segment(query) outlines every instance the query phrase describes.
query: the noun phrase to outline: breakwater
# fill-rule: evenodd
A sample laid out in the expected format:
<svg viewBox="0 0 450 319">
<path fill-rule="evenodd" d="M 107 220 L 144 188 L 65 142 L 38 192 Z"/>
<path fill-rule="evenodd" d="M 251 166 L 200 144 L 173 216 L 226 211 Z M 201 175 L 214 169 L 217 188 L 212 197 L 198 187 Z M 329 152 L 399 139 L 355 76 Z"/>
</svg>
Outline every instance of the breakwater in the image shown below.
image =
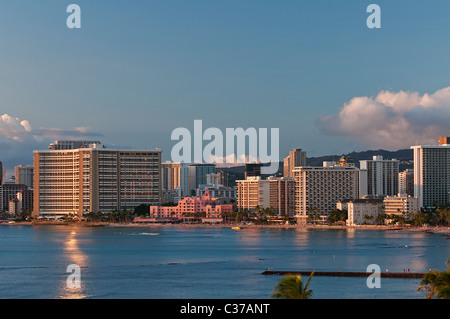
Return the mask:
<svg viewBox="0 0 450 319">
<path fill-rule="evenodd" d="M 336 272 L 328 271 L 315 271 L 313 276 L 322 276 L 345 277 L 368 277 L 375 273 L 369 272 L 348 272 L 340 271 Z M 398 272 L 381 272 L 379 277 L 386 278 L 402 278 L 406 279 L 411 278 L 423 278 L 425 273 Z M 309 276 L 312 271 L 269 271 L 267 270 L 261 273 L 264 275 L 300 275 Z"/>
</svg>

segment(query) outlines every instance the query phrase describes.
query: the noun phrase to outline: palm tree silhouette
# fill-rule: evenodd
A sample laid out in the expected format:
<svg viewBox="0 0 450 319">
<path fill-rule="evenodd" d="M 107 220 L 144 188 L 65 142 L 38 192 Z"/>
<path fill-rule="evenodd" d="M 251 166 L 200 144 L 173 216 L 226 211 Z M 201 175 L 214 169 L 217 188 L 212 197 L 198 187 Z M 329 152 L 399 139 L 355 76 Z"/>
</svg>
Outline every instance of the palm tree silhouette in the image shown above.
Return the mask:
<svg viewBox="0 0 450 319">
<path fill-rule="evenodd" d="M 282 299 L 308 299 L 312 298 L 313 292 L 308 287 L 314 273 L 314 270 L 310 275 L 308 281 L 304 284 L 300 275 L 293 276 L 291 275 L 285 276 L 276 286 L 272 295 L 273 298 Z"/>
</svg>

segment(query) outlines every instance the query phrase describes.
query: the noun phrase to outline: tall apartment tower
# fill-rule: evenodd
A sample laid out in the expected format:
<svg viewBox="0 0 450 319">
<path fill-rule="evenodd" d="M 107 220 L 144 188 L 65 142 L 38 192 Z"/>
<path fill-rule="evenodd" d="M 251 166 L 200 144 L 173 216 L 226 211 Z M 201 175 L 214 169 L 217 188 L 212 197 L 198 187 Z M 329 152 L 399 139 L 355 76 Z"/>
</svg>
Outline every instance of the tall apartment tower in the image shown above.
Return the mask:
<svg viewBox="0 0 450 319">
<path fill-rule="evenodd" d="M 373 156 L 373 160 L 364 160 L 360 161 L 360 168 L 362 171 L 367 170 L 367 193 L 362 195 L 387 196 L 392 196 L 397 195 L 399 191 L 398 184 L 399 164 L 399 160 L 394 159 L 388 160 L 383 159 L 383 156 Z"/>
<path fill-rule="evenodd" d="M 410 146 L 414 151 L 414 195 L 419 198 L 419 207 L 433 207 L 435 202 L 445 203 L 450 202 L 450 137 L 441 137 L 439 140 L 439 145 L 424 145 Z"/>
<path fill-rule="evenodd" d="M 33 183 L 34 169 L 33 165 L 18 165 L 20 166 L 15 166 L 15 183 L 18 184 L 22 184 L 27 185 L 28 188 L 33 189 Z"/>
<path fill-rule="evenodd" d="M 12 199 L 17 198 L 18 193 L 25 192 L 28 190 L 28 186 L 21 184 L 7 183 L 0 186 L 0 212 L 4 210 L 8 211 L 9 207 L 9 201 Z"/>
<path fill-rule="evenodd" d="M 161 174 L 162 191 L 163 190 L 172 190 L 178 187 L 181 187 L 181 163 L 178 163 L 166 162 L 161 164 L 162 169 Z"/>
<path fill-rule="evenodd" d="M 360 188 L 359 179 L 359 169 L 355 167 L 331 166 L 333 167 L 298 167 L 294 169 L 295 179 L 295 209 L 298 221 L 301 225 L 305 222 L 308 215 L 313 213 L 327 216 L 329 212 L 335 208 L 337 202 L 347 199 L 355 199 L 359 197 Z"/>
<path fill-rule="evenodd" d="M 291 150 L 288 157 L 284 158 L 283 167 L 283 173 L 284 177 L 294 177 L 294 173 L 293 172 L 294 168 L 302 166 L 306 166 L 306 152 L 301 149 L 297 148 L 292 151 Z"/>
<path fill-rule="evenodd" d="M 249 177 L 246 179 L 237 181 L 238 190 L 237 194 L 238 200 L 238 207 L 244 209 L 255 210 L 258 208 L 272 208 L 275 214 L 279 216 L 293 216 L 295 213 L 295 182 L 293 178 L 277 177 L 270 177 L 264 180 L 258 176 L 253 177 Z"/>
<path fill-rule="evenodd" d="M 245 166 L 245 178 L 250 177 L 262 176 L 261 175 L 261 167 L 263 167 L 263 164 L 261 163 L 246 163 Z"/>
<path fill-rule="evenodd" d="M 161 150 L 150 151 L 105 149 L 102 145 L 94 144 L 87 148 L 40 151 L 34 151 L 34 204 L 33 215 L 75 214 L 79 215 L 90 212 L 108 212 L 126 209 L 131 209 L 141 204 L 155 205 L 160 203 L 161 197 L 161 186 L 160 182 L 161 168 Z"/>
<path fill-rule="evenodd" d="M 207 163 L 202 163 L 186 164 L 182 163 L 180 170 L 181 170 L 181 187 L 183 190 L 183 196 L 195 196 L 196 189 L 203 184 L 208 184 L 206 179 L 208 174 L 216 173 L 216 168 L 215 164 Z"/>
<path fill-rule="evenodd" d="M 414 197 L 414 171 L 411 169 L 406 169 L 406 170 L 399 173 L 399 194 L 405 194 Z"/>
<path fill-rule="evenodd" d="M 5 182 L 5 168 L 4 170 L 3 165 L 1 161 L 0 162 L 0 185 L 4 184 Z"/>
</svg>

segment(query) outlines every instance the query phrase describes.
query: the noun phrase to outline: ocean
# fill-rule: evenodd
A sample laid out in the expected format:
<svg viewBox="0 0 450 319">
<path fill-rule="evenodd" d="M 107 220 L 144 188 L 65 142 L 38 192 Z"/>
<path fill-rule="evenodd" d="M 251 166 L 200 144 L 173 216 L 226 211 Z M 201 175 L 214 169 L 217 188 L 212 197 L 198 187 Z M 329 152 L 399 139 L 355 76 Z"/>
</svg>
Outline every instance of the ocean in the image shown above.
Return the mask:
<svg viewBox="0 0 450 319">
<path fill-rule="evenodd" d="M 382 271 L 397 272 L 426 272 L 430 269 L 444 270 L 446 261 L 450 256 L 450 240 L 444 236 L 416 231 L 387 230 L 265 228 L 236 230 L 226 227 L 194 227 L 172 226 L 124 227 L 49 226 L 10 225 L 0 227 L 0 299 L 39 299 L 80 298 L 105 299 L 270 299 L 275 286 L 282 277 L 278 275 L 261 275 L 264 270 L 366 271 L 370 264 L 379 265 Z M 312 278 L 310 285 L 314 299 L 422 299 L 426 293 L 417 291 L 421 279 L 381 278 L 380 288 L 369 288 L 364 277 L 316 277 Z M 67 278 L 72 274 L 67 267 L 74 264 L 79 266 L 81 288 L 71 288 L 67 287 Z"/>
</svg>

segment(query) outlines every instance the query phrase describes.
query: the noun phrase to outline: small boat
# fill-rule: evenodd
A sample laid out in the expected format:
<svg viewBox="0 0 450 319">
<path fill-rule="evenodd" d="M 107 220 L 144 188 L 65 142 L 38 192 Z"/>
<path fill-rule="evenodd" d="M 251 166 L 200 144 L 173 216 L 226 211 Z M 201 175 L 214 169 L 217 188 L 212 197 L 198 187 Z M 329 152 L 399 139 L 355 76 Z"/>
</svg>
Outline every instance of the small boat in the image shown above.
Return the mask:
<svg viewBox="0 0 450 319">
<path fill-rule="evenodd" d="M 236 230 L 240 230 L 242 228 L 238 227 L 232 227 L 232 229 Z"/>
</svg>

